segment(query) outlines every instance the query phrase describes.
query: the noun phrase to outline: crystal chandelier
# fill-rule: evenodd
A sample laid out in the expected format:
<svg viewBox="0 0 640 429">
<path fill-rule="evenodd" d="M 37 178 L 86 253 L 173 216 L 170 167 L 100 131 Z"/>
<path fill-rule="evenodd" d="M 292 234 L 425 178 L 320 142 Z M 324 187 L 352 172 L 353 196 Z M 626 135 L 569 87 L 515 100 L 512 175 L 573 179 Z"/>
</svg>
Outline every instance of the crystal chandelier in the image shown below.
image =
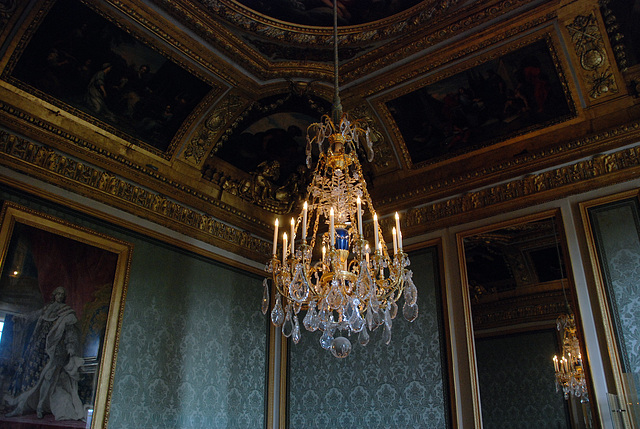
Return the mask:
<svg viewBox="0 0 640 429">
<path fill-rule="evenodd" d="M 282 334 L 298 343 L 301 336 L 299 311 L 306 310 L 302 324 L 309 331 L 322 331 L 320 345 L 340 359 L 348 356 L 351 350 L 350 334 L 358 334 L 358 342 L 364 346 L 369 342 L 370 332 L 381 326 L 383 343 L 390 344 L 392 323 L 398 312 L 397 301 L 404 295 L 403 316 L 411 322 L 418 316 L 417 290 L 412 280 L 412 272 L 406 268 L 410 262 L 403 248 L 399 217 L 395 214 L 395 226 L 392 230 L 393 255 L 389 254 L 367 189 L 357 151 L 362 143 L 371 162 L 373 153 L 368 127 L 359 121 L 350 121 L 347 115 L 343 114 L 338 91 L 338 46 L 336 1 L 334 1 L 334 96 L 332 117 L 325 115 L 320 123 L 311 124 L 307 134 L 307 165 L 311 167 L 312 146 L 317 146 L 319 156 L 302 210 L 297 219 L 291 218 L 289 235 L 283 233 L 281 260 L 278 255 L 279 225 L 276 218 L 273 242 L 273 255 L 266 267 L 275 287 L 276 295 L 270 321 L 277 327 L 282 327 Z M 373 218 L 373 243 L 368 242 L 363 233 L 363 218 L 367 211 Z M 270 303 L 268 279 L 264 279 L 262 310 L 266 315 Z"/>
<path fill-rule="evenodd" d="M 556 391 L 562 389 L 565 399 L 568 399 L 570 395 L 581 398 L 582 403 L 588 401 L 588 395 L 586 383 L 586 378 L 583 370 L 581 354 L 579 341 L 576 334 L 577 330 L 573 314 L 563 314 L 557 318 L 557 329 L 563 333 L 562 352 L 562 356 L 559 360 L 557 355 L 553 357 L 556 380 Z"/>
</svg>

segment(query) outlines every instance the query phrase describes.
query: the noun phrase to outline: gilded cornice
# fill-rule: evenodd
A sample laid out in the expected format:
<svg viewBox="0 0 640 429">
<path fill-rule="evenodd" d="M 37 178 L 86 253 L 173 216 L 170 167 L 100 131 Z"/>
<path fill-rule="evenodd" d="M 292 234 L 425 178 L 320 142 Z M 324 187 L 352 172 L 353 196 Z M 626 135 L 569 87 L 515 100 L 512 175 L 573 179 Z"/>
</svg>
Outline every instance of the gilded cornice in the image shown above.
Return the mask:
<svg viewBox="0 0 640 429">
<path fill-rule="evenodd" d="M 6 131 L 0 131 L 0 162 L 10 168 L 16 168 L 32 176 L 80 194 L 90 195 L 94 199 L 151 220 L 171 229 L 199 239 L 255 260 L 262 260 L 272 248 L 270 243 L 238 228 L 222 222 L 204 213 L 186 206 L 161 194 L 149 190 L 127 181 L 112 173 L 67 156 L 44 145 L 35 143 Z"/>
<path fill-rule="evenodd" d="M 327 27 L 319 27 L 299 25 L 280 21 L 255 12 L 249 8 L 235 1 L 229 0 L 198 0 L 205 8 L 236 27 L 248 32 L 257 34 L 283 42 L 307 45 L 321 44 L 331 37 L 331 29 Z M 377 40 L 390 38 L 417 28 L 422 28 L 431 23 L 434 18 L 440 16 L 456 6 L 461 0 L 424 0 L 418 5 L 385 19 L 360 25 L 341 27 L 339 32 L 346 36 L 345 43 L 369 43 Z"/>
<path fill-rule="evenodd" d="M 377 207 L 396 205 L 401 202 L 414 201 L 446 197 L 449 193 L 460 192 L 460 186 L 469 186 L 475 183 L 479 185 L 494 180 L 499 180 L 498 176 L 510 171 L 515 174 L 524 169 L 545 168 L 551 161 L 564 162 L 563 157 L 572 153 L 605 150 L 612 144 L 619 146 L 627 142 L 640 141 L 640 122 L 636 121 L 616 128 L 571 141 L 535 152 L 523 154 L 510 160 L 443 180 L 423 180 L 424 186 L 401 192 L 396 186 L 393 197 L 377 200 Z M 471 194 L 467 194 L 464 198 L 469 199 Z M 533 177 L 529 175 L 528 182 Z M 522 191 L 519 195 L 526 195 Z"/>
<path fill-rule="evenodd" d="M 266 224 L 254 216 L 254 214 L 243 211 L 185 184 L 166 176 L 151 164 L 141 165 L 121 154 L 111 152 L 85 139 L 70 133 L 14 107 L 0 101 L 0 123 L 11 126 L 14 130 L 22 130 L 25 134 L 43 142 L 51 141 L 57 147 L 64 147 L 66 151 L 72 152 L 83 159 L 87 159 L 96 164 L 108 164 L 113 171 L 126 171 L 127 175 L 137 182 L 144 182 L 149 187 L 153 187 L 162 190 L 162 194 L 171 195 L 178 195 L 184 198 L 190 198 L 195 202 L 191 205 L 200 206 L 225 218 L 236 218 L 235 222 L 260 228 L 266 227 Z"/>
<path fill-rule="evenodd" d="M 490 214 L 561 198 L 607 185 L 637 178 L 640 171 L 640 145 L 611 153 L 597 155 L 592 158 L 551 170 L 531 175 L 484 189 L 467 193 L 461 196 L 406 211 L 402 221 L 408 231 L 425 231 L 470 220 L 470 215 L 477 218 L 479 213 Z M 640 130 L 640 123 L 635 123 L 625 130 L 618 129 L 611 132 L 611 136 L 624 133 L 632 130 L 636 132 Z M 599 135 L 591 139 L 597 140 L 605 136 Z"/>
<path fill-rule="evenodd" d="M 346 82 L 355 80 L 384 67 L 425 50 L 439 43 L 468 31 L 477 26 L 487 22 L 522 6 L 531 0 L 505 0 L 476 12 L 471 13 L 465 19 L 448 24 L 434 31 L 424 32 L 422 37 L 409 36 L 397 39 L 373 51 L 368 52 L 342 67 L 341 74 Z M 546 15 L 533 20 L 500 35 L 487 40 L 481 45 L 476 45 L 475 49 L 461 50 L 457 56 L 468 55 L 479 49 L 504 40 L 517 34 L 535 27 L 556 17 L 556 13 L 552 12 Z M 377 88 L 364 92 L 368 95 L 379 91 L 385 87 L 393 86 L 437 67 L 448 61 L 432 62 L 434 58 L 430 55 L 418 63 L 422 64 L 419 69 L 414 70 L 409 74 L 405 74 L 407 69 L 403 68 L 403 78 L 394 78 L 390 80 L 386 78 L 378 79 L 382 85 L 387 84 L 382 88 Z"/>
<path fill-rule="evenodd" d="M 67 156 L 42 144 L 38 144 L 6 131 L 0 131 L 0 162 L 4 165 L 74 192 L 87 195 L 94 199 L 119 208 L 172 229 L 258 261 L 264 261 L 271 249 L 270 243 L 236 227 L 219 221 L 208 215 L 158 193 L 139 186 L 105 170 Z M 423 233 L 429 230 L 462 222 L 491 212 L 504 211 L 507 206 L 522 207 L 565 196 L 637 177 L 640 167 L 640 147 L 636 146 L 612 153 L 598 155 L 590 159 L 515 180 L 407 211 L 401 220 L 407 231 Z M 636 138 L 640 133 L 640 122 L 585 139 L 593 142 L 610 138 L 623 138 L 625 134 L 633 134 Z M 393 223 L 392 219 L 386 218 L 381 223 Z"/>
</svg>

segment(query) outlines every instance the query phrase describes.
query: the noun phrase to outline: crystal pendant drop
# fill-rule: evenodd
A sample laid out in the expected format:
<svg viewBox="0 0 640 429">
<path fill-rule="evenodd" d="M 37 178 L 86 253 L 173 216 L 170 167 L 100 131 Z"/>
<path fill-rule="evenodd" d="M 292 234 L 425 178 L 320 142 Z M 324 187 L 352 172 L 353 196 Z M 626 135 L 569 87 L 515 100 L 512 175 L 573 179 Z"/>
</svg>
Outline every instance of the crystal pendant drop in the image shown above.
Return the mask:
<svg viewBox="0 0 640 429">
<path fill-rule="evenodd" d="M 343 315 L 344 319 L 351 321 L 351 320 L 355 315 L 360 301 L 357 298 L 354 297 L 350 298 L 345 308 Z"/>
<path fill-rule="evenodd" d="M 329 319 L 329 315 L 328 306 L 326 299 L 325 299 L 320 302 L 319 309 L 320 310 L 318 315 L 320 323 L 321 322 L 325 322 Z"/>
<path fill-rule="evenodd" d="M 352 347 L 350 340 L 344 337 L 338 337 L 333 340 L 331 347 L 331 351 L 334 357 L 339 358 L 343 358 L 347 357 L 350 353 Z"/>
<path fill-rule="evenodd" d="M 271 317 L 272 322 L 275 326 L 279 326 L 283 324 L 285 316 L 281 302 L 281 295 L 277 293 L 275 304 L 273 310 L 272 308 Z"/>
<path fill-rule="evenodd" d="M 320 343 L 323 349 L 328 350 L 331 348 L 331 345 L 334 339 L 330 329 L 326 329 L 320 339 Z"/>
<path fill-rule="evenodd" d="M 269 308 L 270 299 L 268 281 L 265 277 L 263 284 L 264 288 L 263 293 L 262 304 L 261 309 L 263 314 L 266 315 L 267 312 Z"/>
<path fill-rule="evenodd" d="M 392 326 L 392 319 L 390 313 L 389 307 L 387 307 L 384 312 L 383 314 L 384 318 L 384 323 L 390 330 Z"/>
<path fill-rule="evenodd" d="M 290 307 L 288 307 L 287 310 L 285 320 L 282 327 L 282 334 L 286 337 L 290 337 L 292 334 L 294 327 L 291 312 L 292 312 Z"/>
<path fill-rule="evenodd" d="M 403 314 L 406 320 L 410 322 L 411 322 L 417 318 L 418 314 L 418 308 L 417 304 L 409 305 L 406 301 L 403 307 Z"/>
<path fill-rule="evenodd" d="M 391 339 L 391 328 L 390 326 L 385 324 L 382 336 L 382 341 L 386 344 L 388 345 L 390 343 Z"/>
<path fill-rule="evenodd" d="M 373 317 L 373 311 L 370 304 L 369 304 L 367 308 L 366 314 L 365 316 L 367 325 L 369 330 L 372 331 L 374 326 Z"/>
<path fill-rule="evenodd" d="M 370 338 L 367 330 L 366 325 L 359 334 L 358 337 L 358 341 L 362 346 L 366 346 L 368 343 Z"/>
<path fill-rule="evenodd" d="M 295 344 L 298 344 L 300 340 L 301 336 L 300 328 L 298 318 L 297 316 L 293 316 L 294 324 L 294 326 L 292 334 L 292 339 Z"/>
<path fill-rule="evenodd" d="M 409 303 L 409 305 L 414 305 L 417 300 L 417 289 L 412 280 L 412 271 L 408 271 L 405 275 L 405 288 L 404 292 L 405 296 L 405 301 Z"/>
<path fill-rule="evenodd" d="M 311 332 L 314 332 L 317 328 L 317 324 L 314 328 L 314 317 L 318 317 L 316 315 L 315 305 L 316 305 L 314 301 L 312 301 L 309 305 L 307 312 L 303 320 L 303 324 L 306 329 Z"/>
<path fill-rule="evenodd" d="M 295 269 L 294 276 L 289 286 L 289 295 L 294 301 L 299 302 L 303 302 L 308 297 L 309 291 L 309 286 L 305 278 L 303 271 L 303 266 L 301 263 L 297 263 Z"/>
<path fill-rule="evenodd" d="M 398 306 L 396 302 L 395 301 L 391 301 L 389 305 L 389 311 L 391 319 L 395 319 L 395 318 L 397 315 L 398 310 Z"/>
</svg>

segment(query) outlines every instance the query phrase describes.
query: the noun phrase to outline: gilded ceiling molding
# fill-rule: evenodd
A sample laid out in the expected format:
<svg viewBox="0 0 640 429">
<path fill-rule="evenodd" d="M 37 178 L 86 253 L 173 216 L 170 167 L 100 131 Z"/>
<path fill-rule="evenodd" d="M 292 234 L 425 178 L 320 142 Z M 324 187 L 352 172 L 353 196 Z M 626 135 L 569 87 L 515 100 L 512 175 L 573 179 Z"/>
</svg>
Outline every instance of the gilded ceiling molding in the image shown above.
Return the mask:
<svg viewBox="0 0 640 429">
<path fill-rule="evenodd" d="M 10 20 L 16 11 L 18 2 L 17 0 L 5 0 L 0 2 L 0 33 L 4 30 Z"/>
<path fill-rule="evenodd" d="M 421 60 L 416 60 L 417 68 L 404 67 L 399 69 L 401 73 L 395 73 L 391 76 L 387 75 L 376 79 L 371 79 L 369 83 L 360 87 L 351 89 L 359 92 L 365 98 L 425 75 L 445 65 L 462 59 L 478 53 L 492 46 L 513 38 L 522 33 L 538 27 L 556 18 L 557 15 L 555 11 L 494 36 L 483 40 L 476 44 L 469 46 L 465 43 L 464 48 L 458 50 L 448 49 L 444 52 L 448 55 L 433 54 L 424 56 Z M 392 59 L 384 58 L 366 63 L 362 67 L 371 69 L 367 73 L 378 69 L 385 63 L 398 61 L 413 51 L 401 52 L 405 49 L 411 50 L 416 46 L 422 45 L 417 51 L 422 50 L 451 36 L 448 32 L 444 35 L 439 32 L 413 44 L 391 51 Z M 406 93 L 424 85 L 420 83 L 413 83 L 405 89 Z M 510 45 L 510 50 L 531 42 L 528 42 L 521 42 L 517 45 Z M 355 77 L 348 73 L 344 80 L 350 80 Z M 438 37 L 437 41 L 432 39 Z M 487 61 L 487 58 L 480 61 Z"/>
<path fill-rule="evenodd" d="M 473 303 L 472 307 L 474 330 L 478 331 L 484 329 L 488 329 L 497 327 L 512 326 L 519 323 L 531 322 L 532 320 L 547 321 L 552 321 L 555 325 L 555 321 L 559 314 L 566 312 L 566 305 L 564 302 L 562 292 L 558 291 L 540 293 L 533 296 L 525 296 L 506 300 L 502 300 L 500 305 L 493 304 L 489 303 L 485 304 L 480 304 Z"/>
<path fill-rule="evenodd" d="M 619 32 L 619 25 L 615 16 L 608 6 L 611 0 L 601 0 L 599 1 L 607 33 L 608 33 L 610 42 L 612 46 L 618 66 L 621 72 L 626 72 L 628 69 L 628 63 L 626 53 L 626 47 L 624 43 L 624 35 Z"/>
<path fill-rule="evenodd" d="M 562 197 L 594 188 L 594 179 L 600 179 L 602 185 L 628 180 L 636 177 L 640 166 L 640 145 L 613 153 L 597 155 L 590 159 L 541 173 L 529 175 L 523 178 L 459 196 L 448 200 L 409 210 L 404 216 L 402 222 L 407 229 L 424 231 L 434 228 L 434 222 L 443 221 L 479 210 L 498 207 L 519 199 L 538 202 Z M 639 130 L 640 124 L 636 123 L 634 128 Z M 523 207 L 521 202 L 517 207 Z"/>
<path fill-rule="evenodd" d="M 593 100 L 613 95 L 619 92 L 618 86 L 609 60 L 606 52 L 604 39 L 599 27 L 597 18 L 593 12 L 587 15 L 577 15 L 572 22 L 566 25 L 567 30 L 571 38 L 572 43 L 579 60 L 581 68 L 581 73 L 584 77 L 584 81 L 589 85 L 588 92 L 589 98 Z"/>
<path fill-rule="evenodd" d="M 449 24 L 434 32 L 426 32 L 425 36 L 417 40 L 408 41 L 404 39 L 399 39 L 388 44 L 378 50 L 369 52 L 359 57 L 352 62 L 345 64 L 342 75 L 346 82 L 355 80 L 387 65 L 394 63 L 462 33 L 488 21 L 496 18 L 529 2 L 529 0 L 506 0 L 472 14 L 462 21 Z M 458 57 L 469 55 L 474 51 L 504 40 L 517 34 L 535 27 L 556 17 L 556 13 L 552 12 L 546 15 L 512 29 L 498 36 L 494 36 L 473 48 L 459 52 Z M 433 55 L 429 55 L 421 62 L 425 65 L 419 70 L 413 71 L 412 75 L 401 79 L 395 78 L 392 83 L 387 79 L 381 79 L 381 84 L 387 83 L 386 87 L 393 86 L 442 65 L 443 61 L 433 62 Z M 370 94 L 385 88 L 380 88 L 366 94 Z M 380 49 L 384 49 L 385 53 L 380 56 Z"/>
<path fill-rule="evenodd" d="M 88 194 L 93 198 L 141 217 L 150 218 L 164 226 L 189 236 L 195 237 L 220 247 L 234 250 L 241 249 L 239 253 L 245 256 L 260 259 L 271 251 L 271 244 L 242 230 L 219 221 L 208 215 L 172 200 L 162 195 L 128 182 L 114 174 L 64 155 L 44 145 L 37 144 L 8 132 L 0 130 L 0 153 L 4 155 L 0 162 L 10 168 L 18 167 L 33 176 L 77 193 Z"/>
<path fill-rule="evenodd" d="M 398 192 L 392 197 L 378 201 L 380 206 L 390 205 L 406 199 L 415 199 L 426 198 L 430 195 L 445 192 L 466 183 L 473 182 L 484 177 L 489 177 L 501 172 L 536 163 L 543 159 L 550 159 L 589 148 L 596 151 L 598 147 L 604 147 L 609 143 L 616 140 L 640 141 L 640 121 L 625 125 L 577 140 L 570 141 L 535 153 L 527 153 L 513 159 L 459 176 L 439 181 L 430 181 L 424 187 L 406 192 Z"/>
<path fill-rule="evenodd" d="M 205 8 L 230 23 L 248 32 L 281 41 L 287 41 L 294 43 L 312 45 L 321 44 L 330 37 L 330 28 L 324 27 L 307 26 L 280 21 L 255 12 L 249 8 L 236 1 L 228 0 L 198 0 Z M 343 27 L 339 31 L 347 36 L 346 43 L 364 43 L 397 36 L 418 27 L 423 27 L 431 22 L 434 17 L 442 15 L 458 4 L 461 0 L 426 0 L 416 6 L 394 15 L 389 18 L 359 25 Z M 529 1 L 527 0 L 513 0 L 517 1 Z"/>
<path fill-rule="evenodd" d="M 83 158 L 87 156 L 94 159 L 106 159 L 116 165 L 116 169 L 121 168 L 146 177 L 168 188 L 166 193 L 172 193 L 194 197 L 207 205 L 212 206 L 231 216 L 235 216 L 253 225 L 266 226 L 263 222 L 256 218 L 250 213 L 246 213 L 196 189 L 184 185 L 160 173 L 157 169 L 150 165 L 144 166 L 135 163 L 124 156 L 109 151 L 77 136 L 60 129 L 50 123 L 34 117 L 23 111 L 0 101 L 0 111 L 10 116 L 11 119 L 0 118 L 0 123 L 10 123 L 12 127 L 22 128 L 29 134 L 41 135 L 44 140 L 54 139 L 63 145 L 71 146 L 76 153 L 80 149 Z"/>
<path fill-rule="evenodd" d="M 230 124 L 233 119 L 238 118 L 236 121 L 240 121 L 242 112 L 247 110 L 250 100 L 236 94 L 230 93 L 219 103 L 213 111 L 198 127 L 183 153 L 183 158 L 189 162 L 199 166 L 213 148 L 215 143 L 221 140 L 223 134 L 229 135 L 234 131 L 234 127 Z"/>
</svg>

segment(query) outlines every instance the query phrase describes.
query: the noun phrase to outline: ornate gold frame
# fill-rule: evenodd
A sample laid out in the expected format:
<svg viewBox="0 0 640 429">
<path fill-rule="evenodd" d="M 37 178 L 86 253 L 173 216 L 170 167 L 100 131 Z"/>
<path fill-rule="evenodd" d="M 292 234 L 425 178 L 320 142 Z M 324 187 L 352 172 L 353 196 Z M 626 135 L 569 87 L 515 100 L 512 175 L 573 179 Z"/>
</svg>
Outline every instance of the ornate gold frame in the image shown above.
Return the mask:
<svg viewBox="0 0 640 429">
<path fill-rule="evenodd" d="M 65 237 L 114 253 L 118 255 L 108 316 L 106 324 L 95 395 L 94 412 L 91 425 L 92 429 L 106 428 L 109 416 L 118 346 L 127 287 L 129 279 L 130 268 L 133 246 L 128 243 L 31 209 L 7 201 L 3 207 L 0 217 L 0 261 L 4 264 L 15 224 L 20 223 Z"/>
<path fill-rule="evenodd" d="M 594 279 L 601 319 L 606 341 L 606 349 L 608 353 L 610 366 L 614 381 L 616 391 L 620 398 L 620 403 L 629 404 L 629 386 L 625 378 L 621 363 L 621 358 L 618 348 L 613 319 L 610 311 L 604 277 L 599 261 L 598 252 L 589 215 L 589 209 L 622 200 L 634 198 L 640 199 L 640 190 L 636 189 L 591 200 L 579 204 L 580 211 L 589 253 L 590 264 Z M 625 428 L 637 428 L 635 421 L 631 417 L 631 411 L 619 412 Z"/>
</svg>

